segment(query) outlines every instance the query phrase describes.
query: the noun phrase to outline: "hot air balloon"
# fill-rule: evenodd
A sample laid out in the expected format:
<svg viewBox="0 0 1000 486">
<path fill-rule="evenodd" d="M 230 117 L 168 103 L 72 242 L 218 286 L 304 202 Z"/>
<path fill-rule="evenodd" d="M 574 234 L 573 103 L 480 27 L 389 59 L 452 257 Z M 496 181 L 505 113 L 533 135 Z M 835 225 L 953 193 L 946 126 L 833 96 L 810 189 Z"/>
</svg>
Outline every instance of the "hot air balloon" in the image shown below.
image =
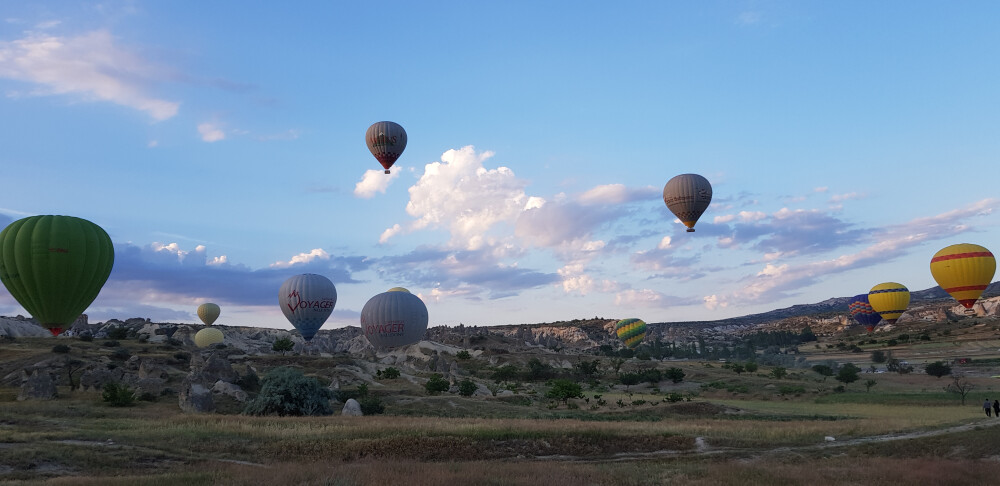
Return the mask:
<svg viewBox="0 0 1000 486">
<path fill-rule="evenodd" d="M 96 298 L 111 272 L 114 260 L 114 249 L 110 238 L 104 230 L 90 221 L 70 216 L 43 215 L 24 218 L 13 222 L 0 233 L 0 280 L 19 304 L 33 316 L 37 322 L 56 335 L 77 319 Z"/>
<path fill-rule="evenodd" d="M 203 303 L 197 309 L 197 313 L 201 321 L 208 326 L 212 325 L 220 315 L 220 308 L 217 304 L 211 303 Z"/>
<path fill-rule="evenodd" d="M 910 294 L 907 288 L 901 284 L 893 282 L 886 282 L 875 286 L 869 291 L 868 298 L 870 303 L 874 311 L 880 314 L 881 318 L 890 324 L 895 323 L 898 318 L 905 312 L 908 306 L 910 298 Z"/>
<path fill-rule="evenodd" d="M 874 310 L 869 302 L 869 294 L 859 294 L 850 299 L 849 306 L 849 310 L 851 315 L 858 324 L 865 326 L 868 332 L 872 332 L 877 324 L 882 320 L 881 316 Z"/>
<path fill-rule="evenodd" d="M 615 332 L 619 339 L 623 341 L 626 347 L 633 349 L 637 347 L 645 337 L 646 331 L 646 323 L 640 319 L 634 318 L 629 318 L 618 321 L 615 326 Z"/>
<path fill-rule="evenodd" d="M 416 343 L 422 339 L 428 326 L 428 311 L 422 300 L 412 293 L 401 291 L 388 291 L 374 296 L 365 304 L 361 312 L 360 321 L 363 332 L 373 346 L 379 349 L 392 348 Z"/>
<path fill-rule="evenodd" d="M 409 293 L 408 289 L 401 287 L 394 287 L 387 290 L 390 292 L 405 292 Z"/>
<path fill-rule="evenodd" d="M 306 341 L 310 341 L 332 313 L 337 300 L 337 293 L 334 285 L 330 280 L 323 276 L 315 274 L 301 274 L 289 278 L 281 286 L 279 290 L 279 304 L 284 315 L 299 332 Z"/>
<path fill-rule="evenodd" d="M 695 232 L 694 225 L 710 204 L 712 197 L 712 187 L 708 180 L 699 174 L 681 174 L 670 179 L 663 188 L 663 200 L 671 212 L 688 228 L 686 232 Z"/>
<path fill-rule="evenodd" d="M 963 243 L 949 246 L 942 249 L 933 256 L 929 266 L 933 277 L 940 287 L 947 292 L 967 309 L 971 309 L 982 293 L 991 282 L 996 270 L 996 261 L 993 254 L 987 248 L 974 244 Z"/>
<path fill-rule="evenodd" d="M 197 332 L 194 337 L 194 342 L 198 347 L 203 348 L 211 346 L 215 344 L 222 343 L 224 340 L 224 335 L 218 328 L 212 327 L 206 327 Z"/>
<path fill-rule="evenodd" d="M 406 147 L 407 141 L 407 135 L 403 127 L 396 123 L 389 121 L 381 121 L 373 124 L 366 130 L 366 142 L 369 149 L 385 170 L 385 174 L 390 174 L 390 168 L 400 156 Z"/>
</svg>

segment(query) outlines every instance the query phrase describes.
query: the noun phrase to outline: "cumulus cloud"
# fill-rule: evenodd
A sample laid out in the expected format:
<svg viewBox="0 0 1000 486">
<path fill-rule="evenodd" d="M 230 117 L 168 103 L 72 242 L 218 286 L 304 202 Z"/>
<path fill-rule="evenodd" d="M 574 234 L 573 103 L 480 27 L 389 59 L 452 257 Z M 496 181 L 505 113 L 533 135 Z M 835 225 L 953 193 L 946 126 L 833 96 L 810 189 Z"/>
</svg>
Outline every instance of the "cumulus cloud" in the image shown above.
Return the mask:
<svg viewBox="0 0 1000 486">
<path fill-rule="evenodd" d="M 383 170 L 367 170 L 363 175 L 361 180 L 357 182 L 354 191 L 354 195 L 359 198 L 368 199 L 373 197 L 377 193 L 384 193 L 393 180 L 399 177 L 399 169 L 386 175 Z"/>
<path fill-rule="evenodd" d="M 585 205 L 600 204 L 622 204 L 642 200 L 647 200 L 658 195 L 660 191 L 653 187 L 649 186 L 641 188 L 629 188 L 621 184 L 611 184 L 607 185 L 600 185 L 590 189 L 581 194 L 578 199 L 580 203 Z"/>
<path fill-rule="evenodd" d="M 516 177 L 511 169 L 501 166 L 494 169 L 486 169 L 482 163 L 494 156 L 490 151 L 476 152 L 473 146 L 467 146 L 457 150 L 453 149 L 442 154 L 441 161 L 427 164 L 422 175 L 416 184 L 409 188 L 410 199 L 406 208 L 407 213 L 416 219 L 406 226 L 405 231 L 413 231 L 427 228 L 446 228 L 451 234 L 450 244 L 455 247 L 473 250 L 480 248 L 489 240 L 484 237 L 496 224 L 513 222 L 529 201 L 524 191 L 526 182 Z M 383 242 L 401 231 L 383 233 Z"/>
<path fill-rule="evenodd" d="M 156 121 L 169 119 L 178 113 L 179 103 L 160 99 L 148 93 L 151 85 L 164 75 L 161 68 L 151 65 L 131 51 L 116 44 L 116 40 L 107 30 L 97 30 L 75 37 L 61 37 L 31 32 L 19 40 L 0 42 L 0 77 L 31 83 L 35 87 L 26 95 L 73 95 L 82 100 L 110 102 L 145 112 Z"/>
<path fill-rule="evenodd" d="M 214 123 L 205 122 L 198 125 L 197 128 L 202 140 L 209 143 L 224 140 L 226 136 L 224 132 Z"/>
<path fill-rule="evenodd" d="M 306 253 L 300 253 L 294 256 L 288 261 L 279 261 L 271 264 L 270 268 L 288 268 L 297 264 L 303 264 L 312 262 L 318 260 L 330 260 L 330 255 L 325 250 L 318 248 Z"/>
</svg>

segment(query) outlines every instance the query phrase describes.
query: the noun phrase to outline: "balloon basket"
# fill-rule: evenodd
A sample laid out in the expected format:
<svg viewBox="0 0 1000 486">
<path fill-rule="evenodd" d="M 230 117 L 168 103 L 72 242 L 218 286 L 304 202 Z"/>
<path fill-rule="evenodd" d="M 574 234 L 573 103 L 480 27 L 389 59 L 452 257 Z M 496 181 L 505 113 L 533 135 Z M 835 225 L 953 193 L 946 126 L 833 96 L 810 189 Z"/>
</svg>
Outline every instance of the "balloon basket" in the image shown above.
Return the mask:
<svg viewBox="0 0 1000 486">
<path fill-rule="evenodd" d="M 685 231 L 688 232 L 695 232 L 695 229 L 693 228 L 689 228 Z"/>
<path fill-rule="evenodd" d="M 388 169 L 387 169 L 383 172 L 386 174 L 390 174 L 390 170 Z"/>
</svg>

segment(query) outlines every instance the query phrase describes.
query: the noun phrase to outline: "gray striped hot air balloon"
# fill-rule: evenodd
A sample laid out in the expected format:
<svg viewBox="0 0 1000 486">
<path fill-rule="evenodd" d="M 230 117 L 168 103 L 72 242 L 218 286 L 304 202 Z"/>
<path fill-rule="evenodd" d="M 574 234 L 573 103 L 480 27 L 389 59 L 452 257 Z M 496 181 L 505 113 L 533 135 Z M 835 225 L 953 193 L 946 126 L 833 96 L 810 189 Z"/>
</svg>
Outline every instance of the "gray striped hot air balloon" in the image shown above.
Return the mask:
<svg viewBox="0 0 1000 486">
<path fill-rule="evenodd" d="M 363 332 L 373 346 L 379 349 L 392 348 L 416 343 L 422 339 L 428 326 L 428 311 L 422 300 L 415 295 L 406 291 L 395 291 L 391 290 L 374 296 L 366 303 L 361 312 L 360 321 Z"/>
<path fill-rule="evenodd" d="M 332 313 L 337 300 L 337 292 L 333 283 L 325 277 L 317 274 L 302 274 L 291 277 L 284 282 L 279 290 L 279 304 L 284 315 L 299 332 L 306 341 L 310 341 Z"/>
<path fill-rule="evenodd" d="M 686 232 L 695 232 L 694 225 L 709 205 L 712 198 L 712 187 L 708 180 L 699 174 L 681 174 L 669 180 L 663 190 L 663 200 L 671 212 L 688 228 Z"/>
<path fill-rule="evenodd" d="M 394 122 L 388 121 L 381 121 L 373 124 L 366 130 L 366 143 L 370 151 L 384 168 L 386 174 L 390 174 L 390 168 L 400 156 L 405 148 L 407 143 L 407 135 L 402 126 Z"/>
</svg>

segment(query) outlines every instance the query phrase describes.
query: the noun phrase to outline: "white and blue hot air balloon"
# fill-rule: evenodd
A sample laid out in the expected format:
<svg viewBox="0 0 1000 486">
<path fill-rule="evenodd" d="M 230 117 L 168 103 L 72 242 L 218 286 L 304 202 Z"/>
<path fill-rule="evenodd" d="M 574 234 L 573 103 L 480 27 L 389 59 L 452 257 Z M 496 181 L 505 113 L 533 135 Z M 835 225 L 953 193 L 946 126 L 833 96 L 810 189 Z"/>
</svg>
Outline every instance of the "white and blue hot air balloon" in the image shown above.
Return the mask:
<svg viewBox="0 0 1000 486">
<path fill-rule="evenodd" d="M 333 283 L 326 277 L 315 274 L 302 274 L 288 278 L 281 286 L 279 290 L 279 305 L 284 315 L 299 332 L 306 341 L 310 341 L 332 313 L 337 301 L 337 292 Z"/>
<path fill-rule="evenodd" d="M 420 298 L 402 288 L 395 288 L 389 291 L 375 295 L 366 303 L 361 312 L 360 321 L 363 332 L 367 338 L 376 349 L 383 349 L 392 348 L 416 343 L 422 339 L 428 326 L 428 312 L 426 306 Z"/>
</svg>

